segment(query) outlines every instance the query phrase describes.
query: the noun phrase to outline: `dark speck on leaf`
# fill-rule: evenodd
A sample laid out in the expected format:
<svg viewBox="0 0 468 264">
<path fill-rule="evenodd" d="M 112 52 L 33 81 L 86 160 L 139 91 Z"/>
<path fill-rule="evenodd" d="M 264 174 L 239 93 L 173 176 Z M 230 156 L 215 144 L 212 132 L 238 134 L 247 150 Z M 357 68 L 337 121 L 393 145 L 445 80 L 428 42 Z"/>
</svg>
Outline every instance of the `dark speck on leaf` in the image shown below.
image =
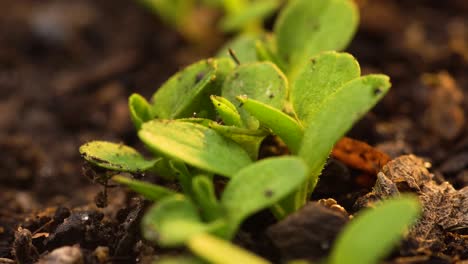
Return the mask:
<svg viewBox="0 0 468 264">
<path fill-rule="evenodd" d="M 374 95 L 376 96 L 380 95 L 383 91 L 382 88 L 378 87 L 375 87 L 373 91 Z"/>
<path fill-rule="evenodd" d="M 270 95 L 269 93 L 269 98 L 272 99 L 275 97 L 273 93 L 271 93 Z"/>
<path fill-rule="evenodd" d="M 239 107 L 243 107 L 244 103 L 242 101 L 239 105 Z"/>
<path fill-rule="evenodd" d="M 315 65 L 316 61 L 316 59 L 314 57 L 312 60 L 311 58 L 311 63 Z"/>
<path fill-rule="evenodd" d="M 205 76 L 205 72 L 201 72 L 196 75 L 195 83 L 197 83 L 201 81 L 204 77 Z"/>
<path fill-rule="evenodd" d="M 217 106 L 221 106 L 220 102 L 219 104 L 218 102 Z"/>
<path fill-rule="evenodd" d="M 265 191 L 265 196 L 269 198 L 273 196 L 274 192 L 271 190 L 269 189 Z"/>
</svg>

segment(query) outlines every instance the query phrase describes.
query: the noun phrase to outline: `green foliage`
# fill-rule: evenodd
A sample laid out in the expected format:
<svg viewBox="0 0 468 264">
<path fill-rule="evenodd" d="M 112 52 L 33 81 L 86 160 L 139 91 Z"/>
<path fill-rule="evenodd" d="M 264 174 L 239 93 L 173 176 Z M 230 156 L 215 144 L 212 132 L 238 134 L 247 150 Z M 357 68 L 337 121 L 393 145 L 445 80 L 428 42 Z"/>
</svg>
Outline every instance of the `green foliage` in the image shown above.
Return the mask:
<svg viewBox="0 0 468 264">
<path fill-rule="evenodd" d="M 221 253 L 227 254 L 238 263 L 265 263 L 263 261 L 215 238 L 231 239 L 245 219 L 259 211 L 269 208 L 280 219 L 303 206 L 312 192 L 333 145 L 368 111 L 383 97 L 390 87 L 388 76 L 376 74 L 361 76 L 359 64 L 350 54 L 333 51 L 345 48 L 355 30 L 358 19 L 355 5 L 349 0 L 290 0 L 275 25 L 273 34 L 262 31 L 240 35 L 226 45 L 216 58 L 207 59 L 192 64 L 175 74 L 156 91 L 149 102 L 140 95 L 134 94 L 129 98 L 129 110 L 140 139 L 153 155 L 153 159 L 146 159 L 133 148 L 108 142 L 94 141 L 82 146 L 79 151 L 87 161 L 98 167 L 113 171 L 135 173 L 152 172 L 174 183 L 178 191 L 116 175 L 114 180 L 156 202 L 143 219 L 143 233 L 145 238 L 165 247 L 188 245 L 191 250 L 204 259 L 218 263 L 231 263 L 220 259 Z M 227 15 L 223 21 L 226 30 L 242 28 L 251 30 L 259 26 L 258 18 L 271 14 L 278 6 L 278 1 L 255 0 L 204 0 L 207 4 L 226 10 Z M 258 160 L 261 143 L 268 135 L 276 135 L 287 145 L 292 155 Z M 223 190 L 216 184 L 219 178 L 214 176 L 225 176 L 226 186 Z M 181 1 L 174 1 L 166 10 L 173 12 Z"/>
<path fill-rule="evenodd" d="M 315 187 L 318 177 L 333 146 L 352 126 L 358 120 L 380 100 L 388 90 L 391 85 L 387 76 L 374 74 L 358 78 L 348 82 L 343 85 L 333 93 L 329 95 L 316 112 L 308 118 L 308 125 L 305 130 L 299 154 L 306 162 L 309 166 L 311 175 L 311 191 Z"/>
<path fill-rule="evenodd" d="M 291 95 L 290 100 L 297 116 L 306 127 L 312 113 L 317 112 L 327 97 L 331 95 L 344 84 L 360 76 L 360 68 L 358 62 L 349 53 L 325 52 L 311 59 L 299 74 L 291 86 Z"/>
<path fill-rule="evenodd" d="M 305 62 L 310 58 L 323 51 L 344 49 L 350 41 L 356 30 L 358 21 L 358 17 L 357 8 L 351 0 L 296 0 L 291 2 L 281 13 L 274 30 L 277 36 L 278 53 L 282 59 L 292 67 L 290 72 L 300 69 Z"/>
<path fill-rule="evenodd" d="M 249 27 L 249 24 L 264 20 L 266 18 L 272 15 L 274 11 L 278 8 L 280 4 L 280 0 L 259 0 L 255 1 L 250 1 L 250 3 L 239 11 L 231 12 L 221 19 L 220 26 L 223 31 L 226 32 L 240 31 L 241 30 Z"/>
<path fill-rule="evenodd" d="M 227 77 L 222 87 L 221 95 L 231 102 L 235 102 L 237 96 L 242 95 L 262 102 L 279 109 L 282 109 L 286 101 L 288 93 L 288 85 L 287 80 L 283 73 L 271 62 L 255 62 L 241 65 L 234 69 Z M 240 107 L 236 108 L 240 114 L 242 121 L 244 127 L 251 129 L 257 129 L 259 125 L 258 121 Z"/>
<path fill-rule="evenodd" d="M 255 47 L 256 43 L 261 37 L 255 34 L 244 34 L 236 37 L 228 42 L 218 51 L 217 56 L 219 58 L 231 58 L 230 56 L 229 49 L 235 52 L 237 59 L 242 63 L 247 63 L 254 62 L 258 61 L 257 54 Z"/>
<path fill-rule="evenodd" d="M 198 124 L 174 120 L 154 120 L 144 124 L 138 134 L 140 138 L 150 149 L 156 153 L 160 153 L 175 160 L 181 160 L 191 165 L 207 171 L 229 177 L 233 175 L 240 169 L 248 165 L 252 162 L 247 153 L 236 143 L 222 136 L 214 130 Z"/>
<path fill-rule="evenodd" d="M 367 209 L 361 213 L 347 225 L 337 239 L 333 247 L 328 263 L 332 264 L 373 263 L 378 263 L 384 257 L 388 255 L 402 237 L 404 232 L 409 225 L 413 224 L 421 212 L 421 208 L 417 198 L 413 197 L 401 197 L 385 201 L 374 209 Z"/>
<path fill-rule="evenodd" d="M 243 96 L 238 96 L 237 98 L 242 104 L 242 108 L 259 120 L 261 124 L 271 129 L 273 133 L 279 136 L 288 146 L 293 153 L 297 154 L 303 137 L 303 128 L 298 121 L 278 109 L 256 100 L 251 99 Z"/>
<path fill-rule="evenodd" d="M 83 158 L 94 165 L 105 169 L 126 172 L 140 173 L 149 169 L 155 165 L 156 160 L 147 160 L 139 153 L 134 149 L 125 145 L 102 141 L 92 141 L 81 146 L 79 151 Z"/>
<path fill-rule="evenodd" d="M 129 108 L 130 116 L 137 130 L 139 130 L 140 129 L 142 124 L 152 119 L 151 108 L 150 104 L 147 102 L 145 98 L 138 94 L 132 94 L 129 98 L 129 104 L 128 102 Z"/>
<path fill-rule="evenodd" d="M 229 70 L 233 66 L 228 59 L 223 61 L 209 59 L 193 64 L 176 74 L 160 87 L 156 93 L 152 96 L 152 118 L 171 119 L 187 117 L 191 117 L 195 114 L 200 117 L 212 117 L 214 114 L 214 110 L 209 99 L 210 94 L 216 94 L 224 78 L 224 72 Z"/>
<path fill-rule="evenodd" d="M 194 235 L 205 232 L 209 230 L 209 226 L 203 223 L 196 206 L 188 198 L 181 196 L 170 196 L 161 200 L 160 200 L 158 204 L 150 209 L 143 218 L 142 224 L 144 237 L 149 240 L 156 241 L 162 246 L 175 246 L 184 244 L 186 240 Z"/>
<path fill-rule="evenodd" d="M 221 203 L 225 208 L 230 225 L 236 227 L 241 224 L 244 219 L 256 212 L 273 205 L 292 192 L 306 180 L 307 172 L 307 166 L 303 163 L 301 159 L 294 157 L 283 157 L 279 158 L 270 158 L 259 161 L 241 170 L 234 176 L 225 189 L 221 198 Z"/>
<path fill-rule="evenodd" d="M 264 259 L 254 255 L 246 251 L 241 248 L 234 245 L 226 242 L 215 237 L 207 234 L 200 234 L 193 237 L 188 241 L 187 245 L 190 250 L 204 259 L 211 263 L 224 264 L 237 264 L 241 263 L 258 264 L 269 264 L 270 262 Z"/>
<path fill-rule="evenodd" d="M 210 232 L 226 238 L 233 237 L 241 223 L 249 216 L 261 210 L 272 206 L 292 192 L 307 179 L 307 166 L 298 157 L 278 157 L 265 159 L 244 168 L 234 175 L 227 185 L 218 202 L 215 197 L 212 183 L 204 176 L 195 176 L 193 187 L 198 208 L 190 199 L 176 196 L 169 197 L 162 200 L 145 216 L 143 233 L 147 239 L 156 241 L 162 246 L 172 246 L 184 244 L 193 236 L 200 233 Z M 288 177 L 284 177 L 287 173 Z"/>
<path fill-rule="evenodd" d="M 194 7 L 194 0 L 139 0 L 142 4 L 146 6 L 157 14 L 167 23 L 176 27 L 182 26 L 184 21 L 189 15 L 191 11 Z"/>
<path fill-rule="evenodd" d="M 171 196 L 176 194 L 176 192 L 164 187 L 152 184 L 142 181 L 129 179 L 129 178 L 118 175 L 112 177 L 112 180 L 118 183 L 125 185 L 130 189 L 140 194 L 146 198 L 153 201 L 158 201 L 166 197 Z"/>
</svg>

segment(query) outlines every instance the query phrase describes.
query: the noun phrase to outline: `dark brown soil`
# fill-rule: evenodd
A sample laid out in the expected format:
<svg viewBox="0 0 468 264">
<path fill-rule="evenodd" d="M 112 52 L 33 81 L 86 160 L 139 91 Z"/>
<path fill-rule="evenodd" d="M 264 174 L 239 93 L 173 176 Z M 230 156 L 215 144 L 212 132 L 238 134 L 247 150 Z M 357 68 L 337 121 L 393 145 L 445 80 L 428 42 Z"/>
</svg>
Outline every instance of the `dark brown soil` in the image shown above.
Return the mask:
<svg viewBox="0 0 468 264">
<path fill-rule="evenodd" d="M 135 91 L 148 98 L 162 82 L 182 66 L 213 53 L 212 45 L 192 46 L 133 0 L 84 0 L 66 1 L 0 0 L 0 162 L 0 258 L 15 259 L 28 263 L 62 246 L 79 244 L 84 263 L 120 263 L 149 262 L 152 255 L 163 253 L 141 241 L 138 223 L 147 203 L 119 188 L 109 188 L 109 205 L 103 209 L 96 207 L 94 198 L 103 188 L 93 183 L 82 172 L 83 163 L 78 154 L 79 145 L 92 139 L 123 141 L 130 145 L 138 145 L 127 111 L 127 97 Z M 355 126 L 348 136 L 365 142 L 394 158 L 403 154 L 414 153 L 432 164 L 431 170 L 439 182 L 447 180 L 458 190 L 468 185 L 468 2 L 464 0 L 439 1 L 359 0 L 361 8 L 361 27 L 348 50 L 359 59 L 364 73 L 381 72 L 392 76 L 393 89 L 377 107 Z M 330 162 L 312 199 L 333 198 L 349 212 L 354 213 L 356 200 L 370 191 L 376 176 L 336 159 Z M 451 263 L 468 259 L 467 229 L 444 233 L 445 242 L 415 255 L 411 241 L 404 244 L 388 261 L 403 263 Z M 246 222 L 236 241 L 275 261 L 289 257 L 276 252 L 277 246 L 267 234 L 284 234 L 279 231 L 271 231 L 273 222 L 269 213 L 261 213 Z M 320 243 L 319 233 L 312 242 L 321 247 L 312 258 L 325 255 L 340 225 L 323 234 L 324 243 Z M 328 217 L 333 217 L 342 225 L 339 213 L 331 211 L 327 204 L 316 218 L 302 224 L 311 228 Z M 300 255 L 300 248 L 290 254 Z"/>
</svg>

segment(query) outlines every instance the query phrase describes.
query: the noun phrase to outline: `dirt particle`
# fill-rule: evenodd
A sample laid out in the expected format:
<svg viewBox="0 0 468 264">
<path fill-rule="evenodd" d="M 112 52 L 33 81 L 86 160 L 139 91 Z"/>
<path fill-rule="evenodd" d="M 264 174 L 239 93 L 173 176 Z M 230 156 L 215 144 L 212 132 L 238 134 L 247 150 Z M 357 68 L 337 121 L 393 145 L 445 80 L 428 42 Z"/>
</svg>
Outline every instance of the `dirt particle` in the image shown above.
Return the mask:
<svg viewBox="0 0 468 264">
<path fill-rule="evenodd" d="M 383 89 L 380 87 L 374 87 L 373 92 L 374 96 L 378 96 L 382 94 L 383 93 Z"/>
<path fill-rule="evenodd" d="M 269 190 L 265 190 L 265 195 L 267 198 L 271 198 L 274 194 L 273 190 L 267 189 Z"/>
<path fill-rule="evenodd" d="M 197 84 L 205 77 L 206 73 L 205 72 L 201 72 L 197 74 L 195 80 L 195 84 Z"/>
<path fill-rule="evenodd" d="M 79 247 L 80 246 L 65 246 L 56 249 L 42 258 L 38 261 L 38 264 L 51 264 L 55 263 L 68 264 L 84 264 L 83 255 Z"/>
</svg>

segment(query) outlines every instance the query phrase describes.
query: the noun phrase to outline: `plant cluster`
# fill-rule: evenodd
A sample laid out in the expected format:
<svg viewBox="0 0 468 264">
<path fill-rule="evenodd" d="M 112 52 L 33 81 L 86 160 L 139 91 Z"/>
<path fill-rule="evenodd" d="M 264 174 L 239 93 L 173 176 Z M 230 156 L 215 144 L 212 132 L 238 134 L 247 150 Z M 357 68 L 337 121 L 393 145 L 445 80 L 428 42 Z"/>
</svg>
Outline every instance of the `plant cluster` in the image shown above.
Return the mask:
<svg viewBox="0 0 468 264">
<path fill-rule="evenodd" d="M 145 238 L 167 247 L 187 246 L 195 253 L 205 259 L 217 263 L 267 263 L 263 260 L 219 239 L 231 240 L 245 218 L 268 207 L 279 220 L 301 208 L 307 201 L 317 182 L 322 169 L 334 144 L 360 118 L 381 99 L 390 87 L 389 77 L 379 74 L 361 76 L 359 64 L 352 55 L 335 51 L 344 49 L 356 30 L 358 15 L 355 5 L 349 0 L 291 0 L 280 13 L 273 32 L 241 35 L 226 45 L 216 57 L 194 63 L 174 75 L 157 90 L 149 102 L 137 93 L 129 97 L 129 110 L 140 139 L 154 155 L 149 160 L 131 147 L 110 142 L 94 141 L 81 146 L 80 153 L 90 164 L 110 171 L 136 173 L 151 172 L 179 184 L 179 191 L 118 175 L 111 178 L 157 203 L 148 211 L 143 220 L 143 233 Z M 384 206 L 369 220 L 363 215 L 364 227 L 372 231 L 379 227 L 368 223 L 401 209 L 402 220 L 394 222 L 395 228 L 389 228 L 389 241 L 384 240 L 381 247 L 386 249 L 400 236 L 402 228 L 417 215 L 418 207 L 413 199 L 402 199 Z M 258 159 L 260 144 L 268 135 L 276 135 L 288 146 L 291 155 Z M 338 241 L 337 248 L 346 248 L 353 244 L 352 237 L 364 228 L 359 223 Z M 213 182 L 223 176 L 228 183 L 222 191 L 217 191 Z M 330 259 L 331 263 L 343 263 L 343 250 L 337 250 Z M 378 251 L 375 257 L 381 257 L 382 251 Z"/>
</svg>

